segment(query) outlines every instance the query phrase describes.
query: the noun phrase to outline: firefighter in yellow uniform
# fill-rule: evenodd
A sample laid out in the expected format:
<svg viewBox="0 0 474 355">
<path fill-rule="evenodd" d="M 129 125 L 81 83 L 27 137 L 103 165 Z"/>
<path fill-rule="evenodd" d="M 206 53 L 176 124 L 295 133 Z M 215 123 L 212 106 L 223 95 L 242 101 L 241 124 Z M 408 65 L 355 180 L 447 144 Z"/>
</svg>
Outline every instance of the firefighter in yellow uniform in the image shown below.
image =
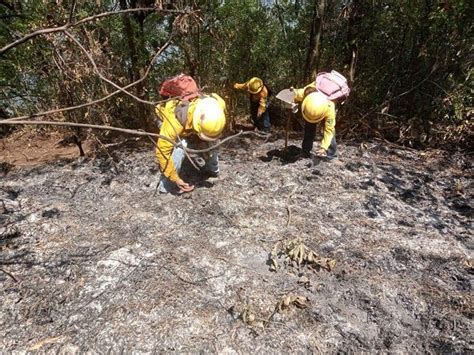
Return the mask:
<svg viewBox="0 0 474 355">
<path fill-rule="evenodd" d="M 265 132 L 270 132 L 270 118 L 268 110 L 269 89 L 266 87 L 261 79 L 257 77 L 253 77 L 244 83 L 234 83 L 234 89 L 245 90 L 249 93 L 251 117 L 255 128 L 256 128 Z"/>
<path fill-rule="evenodd" d="M 186 137 L 192 134 L 196 134 L 201 140 L 214 144 L 218 139 L 223 131 L 226 124 L 225 109 L 225 103 L 219 95 L 215 94 L 201 96 L 191 101 L 174 99 L 162 104 L 157 105 L 155 109 L 157 115 L 163 122 L 159 134 L 169 139 L 158 138 L 156 151 L 156 155 L 162 174 L 158 189 L 162 193 L 175 192 L 177 187 L 180 193 L 192 191 L 194 187 L 183 180 L 179 175 L 180 168 L 185 156 L 183 148 L 187 147 L 184 140 L 181 141 L 182 146 L 175 147 L 172 142 L 178 142 L 178 138 Z M 219 173 L 218 158 L 218 154 L 217 149 L 205 154 L 206 163 L 204 167 L 205 171 L 215 176 Z"/>
<path fill-rule="evenodd" d="M 301 104 L 302 115 L 305 120 L 304 135 L 302 146 L 303 154 L 309 156 L 313 147 L 313 143 L 316 133 L 316 128 L 319 123 L 323 123 L 323 138 L 320 145 L 320 149 L 316 151 L 316 155 L 333 159 L 337 157 L 337 145 L 335 137 L 336 112 L 335 104 L 324 95 L 316 90 L 315 83 L 312 83 L 301 89 L 293 89 L 295 94 L 294 101 Z"/>
</svg>

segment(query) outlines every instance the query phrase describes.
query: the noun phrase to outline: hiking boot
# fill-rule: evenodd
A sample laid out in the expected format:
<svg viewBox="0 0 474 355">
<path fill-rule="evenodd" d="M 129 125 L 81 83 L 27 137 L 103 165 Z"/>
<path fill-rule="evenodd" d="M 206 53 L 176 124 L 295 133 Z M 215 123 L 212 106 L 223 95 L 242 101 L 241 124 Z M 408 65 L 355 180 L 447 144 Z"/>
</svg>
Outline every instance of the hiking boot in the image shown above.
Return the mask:
<svg viewBox="0 0 474 355">
<path fill-rule="evenodd" d="M 200 172 L 203 179 L 213 178 L 217 178 L 219 176 L 219 172 L 207 171 L 208 170 Z"/>
<path fill-rule="evenodd" d="M 311 153 L 306 151 L 302 151 L 295 156 L 298 158 L 304 159 L 311 158 Z"/>
</svg>

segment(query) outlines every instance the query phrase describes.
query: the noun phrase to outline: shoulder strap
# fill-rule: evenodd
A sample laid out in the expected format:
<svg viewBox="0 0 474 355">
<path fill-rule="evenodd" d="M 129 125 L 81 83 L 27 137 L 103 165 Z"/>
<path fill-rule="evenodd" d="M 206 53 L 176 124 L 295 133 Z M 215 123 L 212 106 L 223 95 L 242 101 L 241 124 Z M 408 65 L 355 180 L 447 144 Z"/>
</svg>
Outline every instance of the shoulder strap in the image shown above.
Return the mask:
<svg viewBox="0 0 474 355">
<path fill-rule="evenodd" d="M 176 106 L 175 111 L 175 115 L 178 121 L 184 128 L 188 119 L 188 115 L 191 102 L 188 100 L 183 100 Z M 201 93 L 197 97 L 201 99 L 210 96 Z M 210 95 L 212 98 L 212 94 Z"/>
<path fill-rule="evenodd" d="M 176 106 L 175 110 L 175 114 L 176 118 L 184 128 L 185 124 L 186 125 L 190 103 L 188 100 L 183 100 Z"/>
</svg>

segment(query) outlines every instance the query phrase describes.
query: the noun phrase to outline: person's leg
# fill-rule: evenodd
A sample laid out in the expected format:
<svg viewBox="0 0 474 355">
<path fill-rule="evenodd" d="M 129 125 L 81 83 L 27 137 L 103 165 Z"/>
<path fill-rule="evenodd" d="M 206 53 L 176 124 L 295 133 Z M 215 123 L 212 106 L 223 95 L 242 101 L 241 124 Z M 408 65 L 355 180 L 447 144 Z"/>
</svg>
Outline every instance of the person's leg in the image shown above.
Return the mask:
<svg viewBox="0 0 474 355">
<path fill-rule="evenodd" d="M 259 124 L 259 120 L 257 116 L 258 108 L 258 101 L 257 103 L 250 101 L 250 112 L 252 121 L 254 128 L 259 128 L 260 130 Z"/>
<path fill-rule="evenodd" d="M 217 176 L 219 173 L 219 163 L 218 152 L 218 148 L 215 149 L 205 154 L 205 164 L 203 168 L 204 171 L 211 174 L 212 175 Z M 218 143 L 216 142 L 209 142 L 208 146 L 214 145 Z"/>
<path fill-rule="evenodd" d="M 266 132 L 270 132 L 271 123 L 270 121 L 270 117 L 269 115 L 268 104 L 267 107 L 265 111 L 262 115 L 261 119 L 263 122 L 263 130 Z"/>
<path fill-rule="evenodd" d="M 328 159 L 333 159 L 337 157 L 337 146 L 335 134 L 334 134 L 327 152 L 327 155 Z"/>
<path fill-rule="evenodd" d="M 160 193 L 169 193 L 177 190 L 176 184 L 171 181 L 166 177 L 162 173 L 160 180 L 158 188 Z M 181 147 L 176 147 L 173 151 L 171 158 L 177 172 L 179 173 L 185 156 L 184 151 Z M 186 147 L 186 142 L 182 141 L 184 146 Z"/>
<path fill-rule="evenodd" d="M 316 124 L 305 121 L 304 132 L 304 136 L 302 144 L 302 147 L 303 153 L 309 154 L 311 151 L 313 147 L 313 142 L 315 138 L 316 132 Z"/>
<path fill-rule="evenodd" d="M 217 176 L 219 173 L 219 163 L 218 152 L 219 151 L 215 150 L 210 152 L 206 158 L 206 162 L 204 166 L 204 170 L 212 175 Z"/>
</svg>

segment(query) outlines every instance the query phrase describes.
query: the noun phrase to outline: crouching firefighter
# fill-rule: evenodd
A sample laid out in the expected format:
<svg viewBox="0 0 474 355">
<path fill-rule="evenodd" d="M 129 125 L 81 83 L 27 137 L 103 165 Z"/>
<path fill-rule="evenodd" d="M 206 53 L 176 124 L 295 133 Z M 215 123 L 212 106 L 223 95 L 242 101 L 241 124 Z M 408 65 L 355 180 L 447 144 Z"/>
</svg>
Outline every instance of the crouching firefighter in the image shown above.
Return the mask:
<svg viewBox="0 0 474 355">
<path fill-rule="evenodd" d="M 335 102 L 337 99 L 346 98 L 349 94 L 350 90 L 347 84 L 347 80 L 338 72 L 333 70 L 329 73 L 323 72 L 318 74 L 315 81 L 301 89 L 294 89 L 294 101 L 301 104 L 301 109 L 302 115 L 305 121 L 304 134 L 302 145 L 303 156 L 304 155 L 309 157 L 313 147 L 313 142 L 315 138 L 317 125 L 323 123 L 323 138 L 320 144 L 320 148 L 316 151 L 316 155 L 322 157 L 326 157 L 331 160 L 337 157 L 337 145 L 335 135 L 336 115 Z"/>
<path fill-rule="evenodd" d="M 235 83 L 233 88 L 240 90 L 245 90 L 249 93 L 250 107 L 250 111 L 252 120 L 254 127 L 269 134 L 271 125 L 270 121 L 270 117 L 268 112 L 269 96 L 269 90 L 260 78 L 254 77 L 243 83 Z"/>
<path fill-rule="evenodd" d="M 321 142 L 320 147 L 316 152 L 316 156 L 326 157 L 332 159 L 337 157 L 337 145 L 335 135 L 336 113 L 334 103 L 321 93 L 317 91 L 313 84 L 311 84 L 302 89 L 295 89 L 295 96 L 294 101 L 301 104 L 302 115 L 305 121 L 304 132 L 304 136 L 302 144 L 303 155 L 309 157 L 312 150 L 318 124 L 323 122 L 323 138 Z"/>
<path fill-rule="evenodd" d="M 162 173 L 158 188 L 161 193 L 176 192 L 180 193 L 193 191 L 194 186 L 184 181 L 179 174 L 185 155 L 186 141 L 180 139 L 195 134 L 209 146 L 216 144 L 226 125 L 225 110 L 225 104 L 222 98 L 217 94 L 201 95 L 189 100 L 172 99 L 163 104 L 157 105 L 155 111 L 163 122 L 159 134 L 169 139 L 158 138 L 156 151 L 156 155 Z M 217 176 L 219 172 L 217 149 L 204 154 L 205 162 L 203 170 L 213 176 Z M 179 143 L 176 147 L 172 142 Z"/>
</svg>

